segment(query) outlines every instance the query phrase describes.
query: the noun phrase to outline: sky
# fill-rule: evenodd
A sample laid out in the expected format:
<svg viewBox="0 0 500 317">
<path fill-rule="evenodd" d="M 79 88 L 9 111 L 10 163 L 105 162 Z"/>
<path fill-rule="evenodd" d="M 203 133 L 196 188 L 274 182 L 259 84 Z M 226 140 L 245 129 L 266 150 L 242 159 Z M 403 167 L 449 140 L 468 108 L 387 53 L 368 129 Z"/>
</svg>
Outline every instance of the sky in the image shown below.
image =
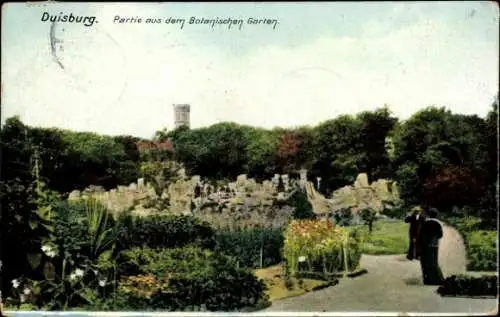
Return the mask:
<svg viewBox="0 0 500 317">
<path fill-rule="evenodd" d="M 435 105 L 445 107 L 456 113 L 486 115 L 498 91 L 499 55 L 499 11 L 496 2 L 405 2 L 203 3 L 41 3 L 37 4 L 9 3 L 2 6 L 1 71 L 2 84 L 1 105 L 2 124 L 8 117 L 19 115 L 24 124 L 114 135 L 125 134 L 148 138 L 162 128 L 173 129 L 173 103 L 191 104 L 191 127 L 196 128 L 227 121 L 267 128 L 315 125 L 343 114 L 354 114 L 388 105 L 394 114 L 403 121 L 425 107 Z M 96 22 L 91 27 L 78 23 L 56 22 L 51 36 L 51 21 L 41 21 L 44 13 L 57 16 L 71 13 L 76 17 L 96 17 Z M 242 19 L 242 26 L 188 24 L 190 17 L 210 19 Z M 122 18 L 142 18 L 142 23 L 114 23 L 116 15 Z M 248 24 L 248 19 L 276 19 L 276 24 Z M 162 23 L 169 17 L 186 20 L 185 25 Z M 147 18 L 162 19 L 160 24 L 145 23 Z M 51 40 L 58 39 L 58 44 L 51 51 Z"/>
</svg>

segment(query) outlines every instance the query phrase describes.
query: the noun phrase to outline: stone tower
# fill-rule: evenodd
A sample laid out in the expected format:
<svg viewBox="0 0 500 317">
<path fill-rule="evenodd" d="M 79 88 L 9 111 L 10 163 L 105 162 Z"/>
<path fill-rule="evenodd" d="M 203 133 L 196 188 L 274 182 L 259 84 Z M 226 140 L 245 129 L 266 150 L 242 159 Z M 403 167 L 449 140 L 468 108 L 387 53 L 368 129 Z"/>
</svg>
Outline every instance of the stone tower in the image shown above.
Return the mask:
<svg viewBox="0 0 500 317">
<path fill-rule="evenodd" d="M 190 105 L 188 104 L 175 104 L 173 105 L 174 109 L 174 124 L 175 128 L 180 128 L 178 127 L 185 126 L 190 127 Z"/>
</svg>

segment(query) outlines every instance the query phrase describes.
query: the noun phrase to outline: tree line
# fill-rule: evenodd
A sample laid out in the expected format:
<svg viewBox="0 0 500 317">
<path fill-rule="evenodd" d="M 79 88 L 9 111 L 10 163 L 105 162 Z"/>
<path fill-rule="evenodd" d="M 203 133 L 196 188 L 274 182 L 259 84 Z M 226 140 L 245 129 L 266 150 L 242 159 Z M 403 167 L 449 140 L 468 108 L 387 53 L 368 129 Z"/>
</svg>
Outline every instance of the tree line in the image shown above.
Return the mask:
<svg viewBox="0 0 500 317">
<path fill-rule="evenodd" d="M 444 108 L 428 107 L 416 113 L 407 120 L 401 121 L 392 115 L 388 107 L 362 112 L 356 115 L 343 115 L 314 126 L 266 129 L 226 122 L 196 129 L 179 128 L 172 131 L 160 130 L 149 140 L 128 136 L 106 136 L 93 133 L 25 126 L 18 117 L 8 118 L 1 130 L 2 159 L 1 178 L 2 186 L 27 185 L 32 184 L 34 152 L 40 165 L 39 174 L 49 189 L 63 193 L 97 184 L 108 189 L 133 182 L 157 162 L 173 160 L 182 163 L 189 175 L 197 175 L 214 180 L 235 179 L 238 174 L 246 174 L 259 180 L 268 179 L 277 173 L 295 175 L 303 168 L 308 169 L 310 178 L 315 184 L 316 177 L 321 177 L 320 192 L 327 195 L 338 188 L 352 183 L 360 172 L 368 173 L 369 181 L 385 178 L 397 180 L 402 199 L 409 204 L 428 204 L 447 210 L 455 206 L 480 206 L 481 210 L 496 209 L 495 199 L 497 166 L 497 135 L 498 101 L 495 100 L 486 119 L 475 115 L 456 114 Z"/>
</svg>

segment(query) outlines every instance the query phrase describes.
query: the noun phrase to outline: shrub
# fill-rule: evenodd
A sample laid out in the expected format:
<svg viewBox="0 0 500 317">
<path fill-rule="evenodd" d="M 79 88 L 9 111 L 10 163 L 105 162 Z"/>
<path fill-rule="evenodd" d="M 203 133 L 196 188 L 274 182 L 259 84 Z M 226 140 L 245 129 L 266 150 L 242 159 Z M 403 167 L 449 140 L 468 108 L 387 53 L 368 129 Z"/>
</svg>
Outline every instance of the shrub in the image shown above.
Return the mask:
<svg viewBox="0 0 500 317">
<path fill-rule="evenodd" d="M 291 274 L 295 276 L 299 272 L 316 272 L 333 273 L 341 271 L 347 272 L 353 270 L 358 267 L 360 256 L 360 245 L 359 236 L 355 233 L 350 233 L 345 229 L 335 226 L 334 223 L 328 220 L 295 220 L 290 223 L 285 232 L 284 255 Z"/>
<path fill-rule="evenodd" d="M 121 279 L 118 296 L 126 298 L 130 309 L 151 310 L 197 310 L 220 311 L 234 311 L 263 305 L 267 302 L 266 287 L 262 280 L 258 280 L 249 270 L 236 268 L 236 263 L 229 258 L 212 252 L 195 247 L 185 247 L 165 250 L 137 249 L 124 251 L 122 255 L 122 263 L 129 267 L 133 267 L 132 276 L 126 276 Z"/>
<path fill-rule="evenodd" d="M 498 278 L 495 276 L 483 276 L 478 278 L 464 275 L 453 275 L 447 278 L 446 278 L 442 285 L 436 291 L 442 296 L 487 296 L 496 297 L 498 293 Z"/>
<path fill-rule="evenodd" d="M 305 279 L 323 280 L 325 281 L 336 282 L 338 281 L 337 274 L 335 273 L 314 272 L 313 272 L 299 272 L 296 274 L 296 278 Z"/>
<path fill-rule="evenodd" d="M 216 246 L 215 251 L 220 252 L 237 259 L 241 267 L 254 268 L 271 266 L 280 263 L 282 259 L 281 252 L 283 245 L 283 228 L 256 228 L 229 230 L 221 230 L 216 233 Z"/>
<path fill-rule="evenodd" d="M 458 216 L 446 217 L 446 221 L 458 231 L 463 237 L 467 252 L 467 261 L 468 259 L 467 269 L 471 271 L 497 271 L 497 249 L 498 237 L 496 231 L 488 230 L 482 230 L 485 226 L 485 225 L 481 218 L 466 215 L 464 216 Z M 461 211 L 468 211 L 464 207 Z"/>
<path fill-rule="evenodd" d="M 313 212 L 313 208 L 311 204 L 308 199 L 307 194 L 304 190 L 298 190 L 290 197 L 289 202 L 294 208 L 293 219 L 312 219 L 316 218 L 316 214 Z"/>
<path fill-rule="evenodd" d="M 207 222 L 202 222 L 195 218 L 190 216 L 170 215 L 155 215 L 143 217 L 136 217 L 129 215 L 124 215 L 118 218 L 118 248 L 121 250 L 130 249 L 136 247 L 163 248 L 179 248 L 187 245 L 194 244 L 204 248 L 213 249 L 215 245 L 214 231 Z"/>
<path fill-rule="evenodd" d="M 293 289 L 294 285 L 294 283 L 292 279 L 290 278 L 292 277 L 286 276 L 284 279 L 284 284 L 286 288 L 286 289 L 290 290 Z"/>
<path fill-rule="evenodd" d="M 392 219 L 398 219 L 403 220 L 407 214 L 411 213 L 411 212 L 413 208 L 412 206 L 407 206 L 402 202 L 393 203 L 393 202 L 384 201 L 384 207 L 382 211 L 381 210 L 381 214 L 386 216 Z"/>
<path fill-rule="evenodd" d="M 31 278 L 27 275 L 19 276 L 17 285 L 16 304 L 25 303 L 31 304 L 36 307 L 51 310 L 65 310 L 71 307 L 79 307 L 83 305 L 94 305 L 97 299 L 110 291 L 110 284 L 106 282 L 111 279 L 112 269 L 111 259 L 112 247 L 115 241 L 113 224 L 106 208 L 93 199 L 87 199 L 74 203 L 62 202 L 56 205 L 55 212 L 51 220 L 52 230 L 51 234 L 44 242 L 38 253 L 31 254 L 29 258 L 33 270 L 39 274 L 35 278 Z"/>
<path fill-rule="evenodd" d="M 479 230 L 471 232 L 467 236 L 466 241 L 468 257 L 468 262 L 467 269 L 473 271 L 497 271 L 497 249 L 498 237 L 496 231 Z"/>
</svg>

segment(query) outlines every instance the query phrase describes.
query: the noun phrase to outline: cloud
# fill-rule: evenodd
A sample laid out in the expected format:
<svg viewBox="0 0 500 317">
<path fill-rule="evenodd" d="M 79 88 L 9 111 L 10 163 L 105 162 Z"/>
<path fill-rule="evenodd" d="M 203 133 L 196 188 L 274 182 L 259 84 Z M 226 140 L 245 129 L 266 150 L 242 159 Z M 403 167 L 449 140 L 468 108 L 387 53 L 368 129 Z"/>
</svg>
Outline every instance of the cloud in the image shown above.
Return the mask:
<svg viewBox="0 0 500 317">
<path fill-rule="evenodd" d="M 457 112 L 485 114 L 498 86 L 498 37 L 490 43 L 475 38 L 461 28 L 438 20 L 428 21 L 416 10 L 412 23 L 402 27 L 400 21 L 391 21 L 396 27 L 388 28 L 384 21 L 369 21 L 362 36 L 339 36 L 327 35 L 309 39 L 298 37 L 294 46 L 273 45 L 257 46 L 243 53 L 233 53 L 244 33 L 235 33 L 232 46 L 220 46 L 196 40 L 200 36 L 217 36 L 216 31 L 199 29 L 192 30 L 153 25 L 120 25 L 111 23 L 117 11 L 122 17 L 154 16 L 155 12 L 151 7 L 119 4 L 99 9 L 97 28 L 66 28 L 64 35 L 64 50 L 60 55 L 67 68 L 59 70 L 43 43 L 33 43 L 33 51 L 40 52 L 34 60 L 23 59 L 15 65 L 8 65 L 4 82 L 4 117 L 19 113 L 24 121 L 29 124 L 95 131 L 108 134 L 131 134 L 148 137 L 161 128 L 173 126 L 172 103 L 188 103 L 192 104 L 191 119 L 193 128 L 223 121 L 230 121 L 264 127 L 315 124 L 342 114 L 374 109 L 388 103 L 397 117 L 406 118 L 423 107 L 433 104 L 448 106 Z"/>
</svg>

